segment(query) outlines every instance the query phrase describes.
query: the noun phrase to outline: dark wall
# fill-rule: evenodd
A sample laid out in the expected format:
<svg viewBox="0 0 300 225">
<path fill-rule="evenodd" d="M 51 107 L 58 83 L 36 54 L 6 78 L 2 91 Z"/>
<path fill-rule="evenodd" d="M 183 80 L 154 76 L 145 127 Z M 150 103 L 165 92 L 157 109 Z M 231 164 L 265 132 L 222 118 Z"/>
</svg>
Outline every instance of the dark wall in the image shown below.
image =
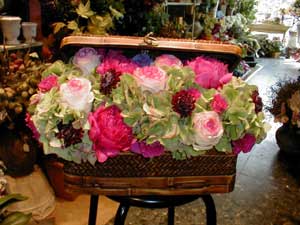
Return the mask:
<svg viewBox="0 0 300 225">
<path fill-rule="evenodd" d="M 7 15 L 18 16 L 22 18 L 22 21 L 29 21 L 29 0 L 5 0 L 5 5 L 1 12 L 2 15 Z"/>
</svg>

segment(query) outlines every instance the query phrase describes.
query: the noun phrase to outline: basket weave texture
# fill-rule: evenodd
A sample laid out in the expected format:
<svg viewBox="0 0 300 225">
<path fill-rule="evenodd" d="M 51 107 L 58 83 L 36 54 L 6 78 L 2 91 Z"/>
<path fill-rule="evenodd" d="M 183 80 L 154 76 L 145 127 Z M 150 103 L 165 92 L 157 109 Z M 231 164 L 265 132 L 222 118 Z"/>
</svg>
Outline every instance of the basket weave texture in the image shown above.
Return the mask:
<svg viewBox="0 0 300 225">
<path fill-rule="evenodd" d="M 161 156 L 150 159 L 147 159 L 140 155 L 127 153 L 108 160 L 104 164 L 96 163 L 94 166 L 87 162 L 79 164 L 72 162 L 64 161 L 64 171 L 69 174 L 80 176 L 109 177 L 162 177 L 175 176 L 173 177 L 182 176 L 205 176 L 228 175 L 235 174 L 237 157 L 233 155 L 226 155 L 218 154 L 204 155 L 186 160 L 176 160 L 172 158 L 171 154 L 165 154 Z"/>
</svg>

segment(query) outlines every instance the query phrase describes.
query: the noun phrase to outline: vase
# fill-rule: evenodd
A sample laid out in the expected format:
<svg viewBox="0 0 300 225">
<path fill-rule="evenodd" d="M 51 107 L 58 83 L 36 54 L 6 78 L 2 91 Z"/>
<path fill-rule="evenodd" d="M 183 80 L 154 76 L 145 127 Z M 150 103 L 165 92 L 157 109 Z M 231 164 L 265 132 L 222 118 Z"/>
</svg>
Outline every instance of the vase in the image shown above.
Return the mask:
<svg viewBox="0 0 300 225">
<path fill-rule="evenodd" d="M 14 177 L 18 177 L 27 175 L 31 173 L 34 169 L 34 164 L 36 163 L 37 153 L 37 144 L 28 134 L 28 132 L 23 132 L 1 128 L 0 131 L 0 158 L 3 162 L 7 169 L 7 174 Z"/>
<path fill-rule="evenodd" d="M 296 157 L 300 157 L 300 129 L 298 128 L 293 127 L 288 124 L 284 124 L 279 128 L 277 129 L 276 134 L 276 140 L 281 152 L 282 153 L 287 156 Z"/>
<path fill-rule="evenodd" d="M 31 43 L 35 42 L 35 38 L 37 34 L 37 23 L 29 22 L 23 22 L 22 25 L 22 29 L 23 35 L 25 39 L 25 43 Z"/>
<path fill-rule="evenodd" d="M 6 42 L 6 44 L 11 45 L 19 44 L 20 43 L 18 39 L 17 39 L 20 34 L 20 25 L 21 19 L 20 17 L 10 16 L 1 16 L 0 19 L 1 28 L 3 33 L 3 36 Z"/>
</svg>

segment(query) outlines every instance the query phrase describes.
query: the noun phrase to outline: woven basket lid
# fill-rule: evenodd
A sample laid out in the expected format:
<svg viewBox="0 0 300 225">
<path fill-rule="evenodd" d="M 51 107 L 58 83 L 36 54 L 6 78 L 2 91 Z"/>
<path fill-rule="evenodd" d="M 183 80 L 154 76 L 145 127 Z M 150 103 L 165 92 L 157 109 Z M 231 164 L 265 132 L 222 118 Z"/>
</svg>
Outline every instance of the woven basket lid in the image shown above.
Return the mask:
<svg viewBox="0 0 300 225">
<path fill-rule="evenodd" d="M 214 41 L 198 40 L 181 39 L 159 38 L 154 38 L 148 35 L 144 37 L 122 36 L 102 36 L 80 35 L 68 36 L 62 40 L 61 45 L 62 52 L 66 53 L 71 51 L 75 47 L 97 47 L 101 48 L 124 49 L 146 50 L 151 51 L 157 51 L 161 53 L 168 53 L 177 55 L 181 58 L 191 58 L 200 55 L 217 58 L 228 65 L 229 70 L 233 70 L 241 59 L 242 50 L 239 46 L 233 44 Z"/>
</svg>

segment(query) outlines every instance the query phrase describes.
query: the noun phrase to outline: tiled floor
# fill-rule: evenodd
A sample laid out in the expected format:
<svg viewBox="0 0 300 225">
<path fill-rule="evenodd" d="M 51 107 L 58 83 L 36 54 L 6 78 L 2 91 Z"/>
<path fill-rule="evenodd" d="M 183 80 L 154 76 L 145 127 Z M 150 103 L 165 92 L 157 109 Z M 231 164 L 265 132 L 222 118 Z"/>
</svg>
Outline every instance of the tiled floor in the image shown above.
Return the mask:
<svg viewBox="0 0 300 225">
<path fill-rule="evenodd" d="M 271 122 L 272 128 L 268 134 L 267 138 L 260 144 L 255 146 L 251 153 L 240 155 L 238 159 L 236 183 L 233 193 L 213 195 L 216 205 L 219 225 L 300 225 L 300 161 L 295 164 L 288 163 L 279 157 L 274 134 L 279 125 Z M 281 59 L 262 59 L 258 61 L 264 67 L 248 78 L 248 82 L 259 86 L 260 93 L 265 103 L 268 101 L 268 89 L 279 80 L 283 79 L 296 78 L 299 74 L 300 63 L 296 63 L 289 60 Z M 87 224 L 88 204 L 88 196 L 83 196 L 72 202 L 67 202 L 62 200 L 58 200 L 55 215 L 57 225 L 82 225 Z M 129 209 L 126 225 L 158 225 L 167 224 L 167 214 L 166 210 L 148 210 L 136 208 Z M 205 224 L 205 220 L 203 203 L 198 200 L 176 209 L 176 225 L 194 225 Z M 114 216 L 117 205 L 103 197 L 100 202 L 98 225 L 103 224 Z M 269 115 L 268 120 L 273 121 Z M 108 224 L 112 224 L 113 218 Z M 291 170 L 297 173 L 291 173 Z"/>
</svg>

